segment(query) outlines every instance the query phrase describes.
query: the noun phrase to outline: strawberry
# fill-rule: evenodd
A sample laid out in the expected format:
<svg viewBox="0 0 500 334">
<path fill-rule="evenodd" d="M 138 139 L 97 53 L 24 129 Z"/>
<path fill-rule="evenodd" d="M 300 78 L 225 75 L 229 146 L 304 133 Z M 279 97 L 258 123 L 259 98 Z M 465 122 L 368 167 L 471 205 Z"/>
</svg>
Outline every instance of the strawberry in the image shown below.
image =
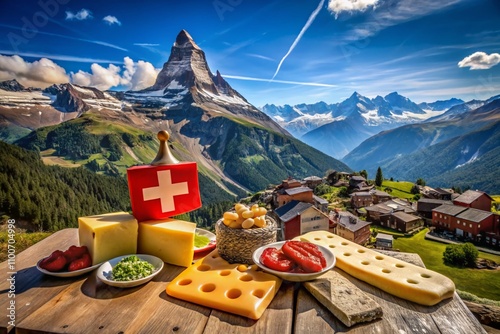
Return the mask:
<svg viewBox="0 0 500 334">
<path fill-rule="evenodd" d="M 65 257 L 63 252 L 59 250 L 55 250 L 50 256 L 43 259 L 40 263 L 40 267 L 48 271 L 55 272 L 62 271 L 65 267 L 67 263 L 67 261 Z"/>
<path fill-rule="evenodd" d="M 74 271 L 83 269 L 91 266 L 92 262 L 92 260 L 89 253 L 84 253 L 83 256 L 73 261 L 69 264 L 68 271 Z"/>
<path fill-rule="evenodd" d="M 78 246 L 73 245 L 71 247 L 64 252 L 64 256 L 65 256 L 68 263 L 70 263 L 75 260 L 82 257 L 84 253 L 88 253 L 88 250 L 86 246 L 76 247 Z"/>
</svg>

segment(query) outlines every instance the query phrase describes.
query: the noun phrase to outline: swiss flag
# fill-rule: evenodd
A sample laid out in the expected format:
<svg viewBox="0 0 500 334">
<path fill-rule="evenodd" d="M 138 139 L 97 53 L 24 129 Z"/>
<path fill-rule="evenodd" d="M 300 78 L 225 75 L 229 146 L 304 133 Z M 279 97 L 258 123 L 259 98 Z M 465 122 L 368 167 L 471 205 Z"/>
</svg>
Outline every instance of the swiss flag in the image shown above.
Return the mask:
<svg viewBox="0 0 500 334">
<path fill-rule="evenodd" d="M 148 165 L 142 166 L 135 166 L 127 169 L 128 184 L 133 214 L 138 221 L 155 220 L 168 218 L 173 216 L 192 211 L 201 207 L 201 201 L 199 189 L 197 166 L 195 162 L 181 162 L 176 164 L 172 164 L 155 166 Z"/>
</svg>

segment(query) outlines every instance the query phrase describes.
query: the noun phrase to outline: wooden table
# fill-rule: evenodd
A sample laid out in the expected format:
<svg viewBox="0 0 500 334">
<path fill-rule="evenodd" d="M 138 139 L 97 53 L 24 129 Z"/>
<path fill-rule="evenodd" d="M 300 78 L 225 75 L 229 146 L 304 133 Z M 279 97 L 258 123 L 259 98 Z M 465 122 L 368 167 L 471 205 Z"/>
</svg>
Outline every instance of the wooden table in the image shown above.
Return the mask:
<svg viewBox="0 0 500 334">
<path fill-rule="evenodd" d="M 319 303 L 298 283 L 284 282 L 278 293 L 260 319 L 256 321 L 169 297 L 165 291 L 166 285 L 185 268 L 170 265 L 166 265 L 160 274 L 147 284 L 136 288 L 124 289 L 109 287 L 98 280 L 94 271 L 76 278 L 58 278 L 42 274 L 36 268 L 36 262 L 56 249 L 65 249 L 74 244 L 78 244 L 77 229 L 65 229 L 54 234 L 17 255 L 16 259 L 15 298 L 9 298 L 10 282 L 6 280 L 10 275 L 7 261 L 0 264 L 0 314 L 0 333 L 152 333 L 304 333 L 432 333 L 468 334 L 485 332 L 478 321 L 466 307 L 457 294 L 452 298 L 432 307 L 424 307 L 398 298 L 351 277 L 340 270 L 336 269 L 378 302 L 383 307 L 384 317 L 380 320 L 347 328 Z M 8 309 L 11 300 L 15 300 L 15 327 L 9 326 Z M 419 255 L 393 252 L 396 256 L 422 264 Z"/>
</svg>

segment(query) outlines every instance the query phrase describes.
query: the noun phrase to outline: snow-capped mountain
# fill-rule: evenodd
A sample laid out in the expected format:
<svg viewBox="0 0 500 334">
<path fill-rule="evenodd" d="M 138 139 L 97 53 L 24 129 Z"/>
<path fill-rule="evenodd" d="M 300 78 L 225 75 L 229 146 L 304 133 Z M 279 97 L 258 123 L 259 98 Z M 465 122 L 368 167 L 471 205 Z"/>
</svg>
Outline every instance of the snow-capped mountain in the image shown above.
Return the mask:
<svg viewBox="0 0 500 334">
<path fill-rule="evenodd" d="M 30 91 L 13 83 L 6 83 L 0 87 L 0 138 L 29 149 L 36 148 L 51 155 L 43 157 L 80 161 L 93 170 L 118 174 L 131 164 L 150 163 L 155 155 L 155 135 L 160 129 L 170 132 L 172 153 L 181 161 L 197 161 L 200 174 L 200 182 L 204 182 L 205 197 L 224 199 L 262 189 L 271 184 L 277 184 L 290 175 L 300 178 L 312 175 L 322 175 L 329 169 L 350 171 L 349 167 L 337 160 L 297 140 L 271 118 L 251 104 L 228 84 L 219 72 L 211 72 L 204 53 L 186 31 L 182 30 L 178 35 L 171 49 L 171 54 L 160 72 L 154 85 L 141 91 L 114 92 L 68 84 L 54 85 L 44 90 Z"/>
<path fill-rule="evenodd" d="M 389 94 L 384 97 L 380 96 L 370 99 L 355 92 L 347 99 L 337 104 L 327 104 L 323 102 L 308 105 L 304 104 L 293 106 L 283 106 L 266 105 L 261 109 L 272 117 L 277 122 L 295 136 L 312 146 L 336 158 L 340 158 L 347 154 L 364 140 L 381 131 L 398 127 L 407 124 L 411 124 L 423 121 L 431 117 L 443 114 L 451 106 L 462 103 L 459 98 L 422 105 L 426 108 L 421 107 L 407 98 L 395 92 Z"/>
</svg>

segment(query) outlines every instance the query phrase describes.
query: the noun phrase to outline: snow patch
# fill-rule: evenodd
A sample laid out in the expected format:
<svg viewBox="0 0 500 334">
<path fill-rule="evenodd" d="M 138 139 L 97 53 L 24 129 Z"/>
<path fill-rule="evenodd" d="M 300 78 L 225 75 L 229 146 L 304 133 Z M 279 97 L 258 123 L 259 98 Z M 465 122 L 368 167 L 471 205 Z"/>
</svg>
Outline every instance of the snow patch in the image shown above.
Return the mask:
<svg viewBox="0 0 500 334">
<path fill-rule="evenodd" d="M 172 80 L 166 88 L 169 89 L 177 89 L 175 90 L 185 89 L 186 87 L 182 85 L 180 85 L 178 81 L 174 79 L 175 80 Z"/>
<path fill-rule="evenodd" d="M 205 96 L 211 98 L 213 101 L 228 104 L 236 104 L 246 106 L 250 106 L 250 104 L 239 97 L 235 96 L 221 95 L 217 95 L 211 92 L 205 90 L 201 90 L 200 93 Z"/>
<path fill-rule="evenodd" d="M 462 164 L 458 164 L 455 168 L 456 169 L 462 167 L 466 165 L 474 162 L 478 160 L 479 160 L 479 150 L 475 152 L 468 161 Z M 468 153 L 468 147 L 466 147 L 464 151 L 463 149 L 461 153 Z"/>
</svg>

